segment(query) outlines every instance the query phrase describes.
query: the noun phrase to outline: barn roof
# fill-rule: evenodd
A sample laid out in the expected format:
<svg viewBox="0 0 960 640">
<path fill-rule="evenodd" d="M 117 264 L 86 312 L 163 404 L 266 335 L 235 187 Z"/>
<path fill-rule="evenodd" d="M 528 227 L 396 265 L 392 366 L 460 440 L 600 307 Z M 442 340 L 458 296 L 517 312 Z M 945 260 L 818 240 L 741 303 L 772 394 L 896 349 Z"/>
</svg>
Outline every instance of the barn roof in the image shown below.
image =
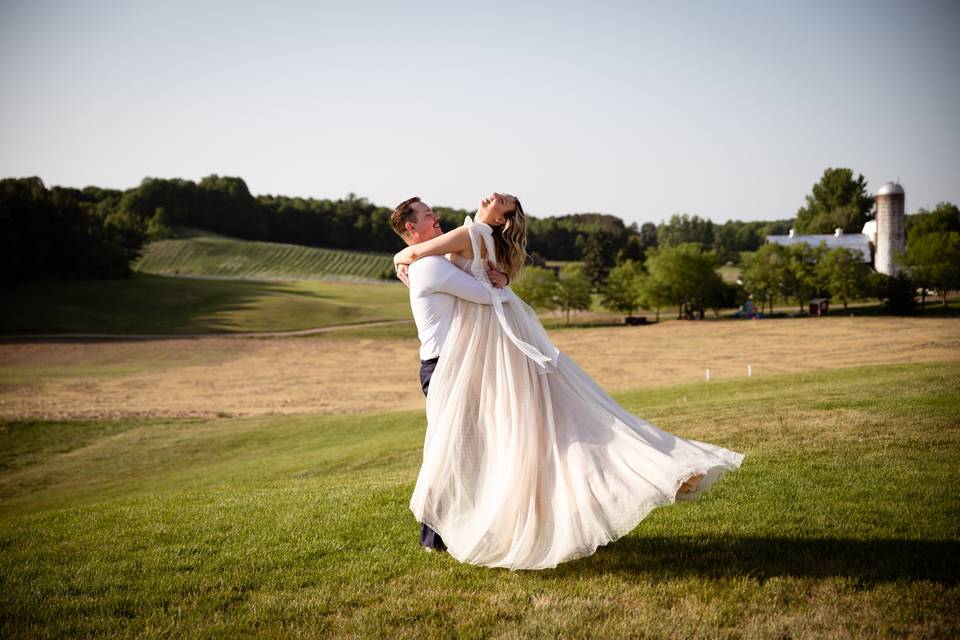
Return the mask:
<svg viewBox="0 0 960 640">
<path fill-rule="evenodd" d="M 860 233 L 856 234 L 843 234 L 779 235 L 766 235 L 766 242 L 787 246 L 800 243 L 805 243 L 812 247 L 818 246 L 821 242 L 825 242 L 828 248 L 834 248 L 843 247 L 861 252 L 863 262 L 871 262 L 872 260 L 869 238 L 866 234 Z"/>
</svg>

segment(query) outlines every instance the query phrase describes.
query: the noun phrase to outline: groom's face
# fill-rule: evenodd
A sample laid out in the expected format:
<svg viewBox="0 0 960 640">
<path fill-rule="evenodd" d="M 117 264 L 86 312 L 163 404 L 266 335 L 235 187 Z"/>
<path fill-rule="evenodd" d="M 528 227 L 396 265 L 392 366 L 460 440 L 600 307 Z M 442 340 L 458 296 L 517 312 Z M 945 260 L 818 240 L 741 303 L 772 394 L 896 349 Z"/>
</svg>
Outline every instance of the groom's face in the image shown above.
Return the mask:
<svg viewBox="0 0 960 640">
<path fill-rule="evenodd" d="M 443 234 L 443 230 L 440 226 L 439 220 L 429 206 L 422 202 L 418 202 L 411 205 L 416 214 L 416 222 L 407 222 L 408 234 L 410 238 L 410 244 L 415 244 L 429 240 Z"/>
</svg>

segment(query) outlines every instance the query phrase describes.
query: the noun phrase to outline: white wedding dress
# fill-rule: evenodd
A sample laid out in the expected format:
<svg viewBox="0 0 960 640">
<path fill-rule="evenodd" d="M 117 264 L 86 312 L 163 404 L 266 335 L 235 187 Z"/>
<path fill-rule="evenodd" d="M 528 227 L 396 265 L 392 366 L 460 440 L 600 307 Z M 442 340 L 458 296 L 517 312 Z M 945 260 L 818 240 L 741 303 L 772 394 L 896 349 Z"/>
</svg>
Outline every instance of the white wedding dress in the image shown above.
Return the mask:
<svg viewBox="0 0 960 640">
<path fill-rule="evenodd" d="M 629 533 L 653 508 L 682 499 L 695 499 L 727 471 L 739 467 L 744 455 L 714 445 L 679 438 L 625 411 L 583 371 L 551 343 L 534 311 L 511 292 L 508 304 L 501 304 L 484 272 L 480 247 L 485 246 L 488 255 L 495 256 L 491 227 L 467 218 L 473 249 L 472 274 L 491 289 L 492 306 L 459 301 L 429 387 L 423 460 L 410 506 L 417 519 L 440 534 L 450 554 L 461 562 L 514 569 L 542 569 L 591 554 L 600 546 Z M 704 475 L 695 492 L 677 495 L 685 480 Z"/>
</svg>

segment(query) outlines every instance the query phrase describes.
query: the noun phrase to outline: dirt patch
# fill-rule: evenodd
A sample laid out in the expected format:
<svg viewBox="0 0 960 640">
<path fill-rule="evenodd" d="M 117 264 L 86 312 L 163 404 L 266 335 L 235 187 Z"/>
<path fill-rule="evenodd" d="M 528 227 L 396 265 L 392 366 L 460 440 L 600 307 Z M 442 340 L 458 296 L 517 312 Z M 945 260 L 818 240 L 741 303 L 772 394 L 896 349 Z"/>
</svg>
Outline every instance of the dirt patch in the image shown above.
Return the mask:
<svg viewBox="0 0 960 640">
<path fill-rule="evenodd" d="M 386 411 L 423 408 L 423 398 L 419 388 L 417 342 L 409 340 L 286 338 L 282 339 L 208 338 L 183 340 L 62 343 L 17 343 L 0 345 L 0 419 L 53 419 L 243 415 Z M 671 322 L 645 327 L 617 327 L 552 332 L 555 343 L 609 391 L 702 381 L 708 367 L 714 380 L 746 377 L 748 365 L 756 376 L 873 364 L 960 360 L 960 319 L 811 318 L 734 322 Z"/>
</svg>

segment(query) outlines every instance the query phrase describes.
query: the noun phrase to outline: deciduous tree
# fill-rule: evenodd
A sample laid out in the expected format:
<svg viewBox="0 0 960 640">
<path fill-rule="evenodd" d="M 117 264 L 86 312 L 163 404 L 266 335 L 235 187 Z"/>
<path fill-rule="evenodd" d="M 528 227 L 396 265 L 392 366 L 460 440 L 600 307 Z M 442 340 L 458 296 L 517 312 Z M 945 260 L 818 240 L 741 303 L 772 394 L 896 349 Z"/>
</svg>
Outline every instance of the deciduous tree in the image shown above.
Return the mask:
<svg viewBox="0 0 960 640">
<path fill-rule="evenodd" d="M 769 303 L 769 313 L 773 312 L 774 300 L 784 289 L 784 277 L 785 263 L 784 248 L 777 244 L 771 243 L 762 245 L 756 252 L 745 254 L 742 260 L 743 266 L 741 273 L 741 278 L 745 290 L 761 301 L 761 313 L 764 309 L 765 303 Z"/>
<path fill-rule="evenodd" d="M 863 299 L 868 291 L 867 278 L 870 271 L 868 266 L 862 259 L 860 252 L 843 247 L 839 247 L 828 250 L 819 260 L 816 269 L 830 293 L 831 297 L 842 302 L 846 312 L 849 302 Z"/>
<path fill-rule="evenodd" d="M 676 246 L 689 242 L 699 243 L 707 247 L 711 247 L 715 241 L 714 225 L 712 221 L 695 215 L 691 216 L 687 214 L 673 214 L 669 221 L 658 226 L 657 231 L 658 246 Z"/>
<path fill-rule="evenodd" d="M 806 196 L 806 205 L 798 210 L 795 225 L 797 232 L 803 234 L 816 234 L 831 233 L 838 227 L 847 232 L 859 232 L 866 221 L 870 219 L 873 206 L 873 199 L 866 191 L 867 182 L 861 173 L 854 179 L 852 170 L 848 168 L 828 168 L 812 189 L 812 193 Z"/>
<path fill-rule="evenodd" d="M 511 288 L 519 297 L 532 307 L 542 310 L 554 310 L 557 306 L 556 297 L 558 281 L 555 272 L 549 269 L 532 266 L 524 267 L 522 276 L 518 281 L 512 284 Z"/>
<path fill-rule="evenodd" d="M 798 243 L 785 247 L 781 253 L 783 258 L 780 288 L 780 293 L 786 298 L 792 298 L 798 303 L 800 313 L 803 313 L 809 300 L 817 293 L 816 265 L 819 257 L 823 253 L 823 249 L 811 247 L 805 243 Z"/>
<path fill-rule="evenodd" d="M 583 272 L 582 268 L 577 265 L 567 265 L 561 269 L 555 295 L 556 307 L 565 313 L 567 325 L 569 324 L 571 311 L 580 310 L 585 311 L 590 309 L 592 303 L 591 290 L 592 286 L 590 281 Z"/>
<path fill-rule="evenodd" d="M 922 208 L 914 215 L 906 216 L 905 222 L 907 242 L 912 238 L 936 232 L 942 233 L 955 232 L 960 232 L 960 209 L 955 204 L 948 202 L 941 202 L 931 211 Z"/>
<path fill-rule="evenodd" d="M 603 305 L 610 310 L 631 314 L 642 305 L 642 286 L 643 270 L 641 265 L 637 262 L 628 260 L 611 269 L 603 288 L 601 300 Z"/>
<path fill-rule="evenodd" d="M 723 281 L 716 271 L 717 263 L 716 255 L 698 243 L 685 243 L 675 247 L 661 246 L 651 253 L 647 262 L 647 269 L 664 301 L 678 306 L 678 318 L 691 317 L 696 313 L 702 318 L 708 302 L 717 295 L 716 290 L 723 286 Z"/>
<path fill-rule="evenodd" d="M 928 288 L 938 290 L 942 296 L 943 304 L 947 305 L 947 292 L 960 288 L 960 232 L 938 232 L 934 231 L 911 239 L 900 261 L 909 272 L 912 280 L 921 288 L 921 308 L 925 303 L 925 295 Z"/>
<path fill-rule="evenodd" d="M 583 268 L 583 274 L 590 282 L 594 290 L 598 290 L 606 279 L 609 272 L 615 263 L 616 250 L 611 235 L 604 231 L 597 231 L 586 236 L 582 242 L 583 250 L 581 257 Z"/>
</svg>

